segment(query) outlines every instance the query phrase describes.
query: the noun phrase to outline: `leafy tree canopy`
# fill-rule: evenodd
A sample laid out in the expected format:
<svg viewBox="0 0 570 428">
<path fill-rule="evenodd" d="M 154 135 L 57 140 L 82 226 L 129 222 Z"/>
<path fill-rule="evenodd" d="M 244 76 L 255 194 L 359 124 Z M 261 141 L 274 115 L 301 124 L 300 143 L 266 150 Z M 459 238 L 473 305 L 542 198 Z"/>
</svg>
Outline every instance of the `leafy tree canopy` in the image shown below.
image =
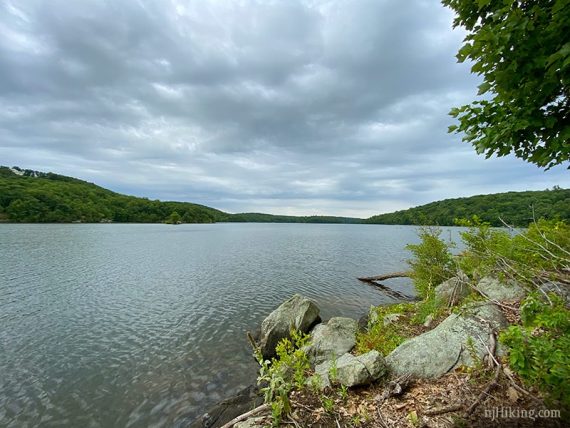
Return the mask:
<svg viewBox="0 0 570 428">
<path fill-rule="evenodd" d="M 504 221 L 511 225 L 526 227 L 536 219 L 543 218 L 570 221 L 570 189 L 565 189 L 555 186 L 554 190 L 498 193 L 489 195 L 479 195 L 466 198 L 447 199 L 408 209 L 374 216 L 366 220 L 366 223 L 383 224 L 439 225 L 454 225 L 457 219 L 478 216 L 481 220 L 494 226 L 502 226 Z"/>
<path fill-rule="evenodd" d="M 468 31 L 464 44 L 457 56 L 459 62 L 473 61 L 472 71 L 482 76 L 484 80 L 479 87 L 479 95 L 488 95 L 462 107 L 452 109 L 450 114 L 459 120 L 459 124 L 449 127 L 450 132 L 463 133 L 463 140 L 472 144 L 479 154 L 503 156 L 511 154 L 546 169 L 570 161 L 570 0 L 442 0 L 443 4 L 456 12 L 454 26 L 462 26 Z"/>
</svg>

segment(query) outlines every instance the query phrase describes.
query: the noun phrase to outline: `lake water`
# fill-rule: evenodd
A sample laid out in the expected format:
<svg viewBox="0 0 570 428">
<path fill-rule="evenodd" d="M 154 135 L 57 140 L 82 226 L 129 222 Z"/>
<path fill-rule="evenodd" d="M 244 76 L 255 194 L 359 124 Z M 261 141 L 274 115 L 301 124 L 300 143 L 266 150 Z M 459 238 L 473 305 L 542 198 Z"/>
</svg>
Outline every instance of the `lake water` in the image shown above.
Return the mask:
<svg viewBox="0 0 570 428">
<path fill-rule="evenodd" d="M 316 300 L 324 319 L 334 316 L 360 317 L 370 306 L 394 301 L 373 287 L 356 281 L 356 277 L 406 269 L 406 243 L 418 241 L 414 227 L 369 225 L 260 224 L 149 225 L 129 224 L 91 225 L 4 225 L 0 225 L 0 426 L 16 427 L 35 426 L 105 427 L 184 426 L 216 402 L 231 395 L 254 381 L 257 369 L 244 332 L 254 329 L 272 309 L 296 292 Z M 398 291 L 414 294 L 408 279 L 390 281 Z"/>
</svg>

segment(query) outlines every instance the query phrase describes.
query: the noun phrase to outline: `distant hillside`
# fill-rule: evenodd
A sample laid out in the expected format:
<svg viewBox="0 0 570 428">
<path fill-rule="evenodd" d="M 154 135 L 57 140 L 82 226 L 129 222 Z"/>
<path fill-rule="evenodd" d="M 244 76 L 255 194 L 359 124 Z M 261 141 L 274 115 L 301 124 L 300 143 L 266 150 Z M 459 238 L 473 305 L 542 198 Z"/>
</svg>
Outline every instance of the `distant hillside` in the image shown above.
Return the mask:
<svg viewBox="0 0 570 428">
<path fill-rule="evenodd" d="M 227 215 L 221 211 L 201 205 L 181 202 L 164 202 L 131 196 L 122 195 L 84 181 L 51 173 L 45 173 L 17 168 L 0 167 L 0 219 L 4 221 L 17 222 L 72 222 L 76 221 L 87 222 L 164 222 L 176 211 L 183 222 L 196 223 L 208 223 L 219 221 Z"/>
<path fill-rule="evenodd" d="M 9 222 L 130 222 L 153 223 L 177 220 L 187 223 L 236 222 L 297 223 L 358 223 L 418 225 L 422 224 L 453 225 L 456 218 L 469 218 L 475 215 L 495 226 L 502 225 L 500 218 L 515 226 L 526 226 L 532 221 L 533 207 L 536 218 L 558 218 L 570 221 L 570 189 L 556 189 L 543 191 L 512 192 L 444 200 L 405 210 L 374 216 L 365 220 L 354 218 L 326 216 L 290 216 L 255 213 L 230 214 L 207 206 L 184 202 L 164 202 L 119 194 L 82 180 L 56 174 L 16 168 L 0 167 L 0 221 Z"/>
<path fill-rule="evenodd" d="M 535 218 L 562 219 L 570 222 L 570 189 L 554 188 L 554 190 L 515 192 L 511 192 L 452 199 L 435 202 L 409 209 L 386 214 L 382 214 L 371 217 L 363 222 L 373 224 L 432 225 L 454 225 L 455 218 L 470 218 L 475 215 L 494 226 L 502 226 L 501 218 L 509 224 L 517 226 L 526 226 L 533 221 L 533 209 Z"/>
<path fill-rule="evenodd" d="M 11 168 L 0 166 L 0 221 L 9 222 L 130 222 L 153 223 L 169 221 L 191 223 L 232 222 L 312 223 L 357 223 L 363 220 L 343 217 L 317 216 L 299 217 L 252 213 L 232 214 L 201 205 L 183 202 L 164 202 L 119 194 L 82 180 L 56 174 L 40 172 L 16 167 Z"/>
<path fill-rule="evenodd" d="M 232 214 L 223 221 L 232 222 L 253 222 L 276 223 L 331 223 L 354 224 L 362 223 L 364 220 L 357 218 L 343 217 L 325 216 L 297 216 L 275 215 L 259 213 L 242 213 L 238 214 Z"/>
</svg>

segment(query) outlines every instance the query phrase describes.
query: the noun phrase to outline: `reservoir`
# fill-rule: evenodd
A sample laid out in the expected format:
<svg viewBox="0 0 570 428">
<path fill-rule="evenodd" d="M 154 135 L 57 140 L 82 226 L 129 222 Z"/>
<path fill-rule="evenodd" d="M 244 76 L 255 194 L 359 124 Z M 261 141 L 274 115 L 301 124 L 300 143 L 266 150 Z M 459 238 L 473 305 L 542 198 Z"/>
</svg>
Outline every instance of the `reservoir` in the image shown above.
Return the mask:
<svg viewBox="0 0 570 428">
<path fill-rule="evenodd" d="M 257 369 L 245 333 L 256 328 L 273 309 L 295 292 L 311 298 L 319 305 L 323 319 L 333 316 L 361 317 L 371 305 L 395 302 L 379 290 L 359 281 L 355 278 L 407 269 L 405 244 L 418 242 L 415 227 L 399 226 L 324 224 L 185 224 L 176 226 L 157 224 L 0 224 L 0 426 L 103 427 L 184 426 L 221 399 L 227 398 L 255 380 Z M 413 296 L 413 288 L 407 278 L 388 282 L 396 290 Z M 453 229 L 444 229 L 444 239 L 457 232 Z"/>
</svg>

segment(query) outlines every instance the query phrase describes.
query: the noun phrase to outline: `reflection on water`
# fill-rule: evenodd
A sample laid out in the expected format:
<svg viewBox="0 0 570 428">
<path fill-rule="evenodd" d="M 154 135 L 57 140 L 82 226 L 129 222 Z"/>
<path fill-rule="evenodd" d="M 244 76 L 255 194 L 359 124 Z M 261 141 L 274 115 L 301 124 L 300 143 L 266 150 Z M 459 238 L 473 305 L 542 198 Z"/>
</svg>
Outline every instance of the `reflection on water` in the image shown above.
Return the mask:
<svg viewBox="0 0 570 428">
<path fill-rule="evenodd" d="M 312 298 L 321 306 L 324 318 L 336 315 L 359 317 L 371 305 L 391 301 L 377 290 L 358 282 L 355 277 L 403 269 L 406 243 L 417 240 L 414 228 L 394 226 L 282 224 L 145 225 L 11 225 L 0 225 L 0 426 L 73 426 L 98 427 L 183 425 L 212 404 L 253 382 L 256 368 L 244 332 L 257 326 L 272 309 L 295 292 Z M 400 291 L 411 294 L 410 284 L 405 281 L 393 282 Z"/>
</svg>

